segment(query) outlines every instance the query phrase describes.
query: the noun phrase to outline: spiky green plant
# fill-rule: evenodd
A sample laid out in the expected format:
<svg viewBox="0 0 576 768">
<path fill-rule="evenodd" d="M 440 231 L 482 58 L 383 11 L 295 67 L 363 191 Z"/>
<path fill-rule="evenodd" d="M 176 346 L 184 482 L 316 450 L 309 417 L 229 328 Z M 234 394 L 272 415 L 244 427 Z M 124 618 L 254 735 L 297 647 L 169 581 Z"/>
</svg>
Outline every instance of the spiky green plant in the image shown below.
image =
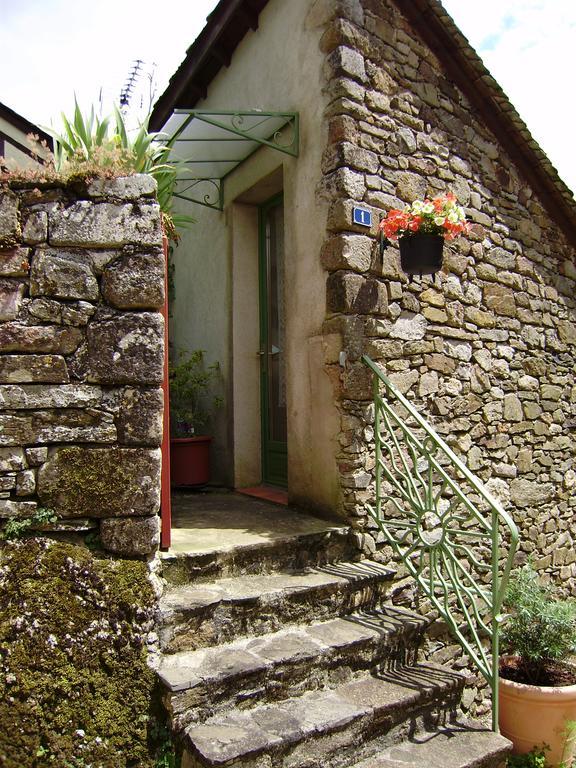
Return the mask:
<svg viewBox="0 0 576 768">
<path fill-rule="evenodd" d="M 86 176 L 96 167 L 115 175 L 135 173 L 149 174 L 155 178 L 158 187 L 157 196 L 163 216 L 166 233 L 172 240 L 177 240 L 176 228 L 194 222 L 191 216 L 173 213 L 174 192 L 179 172 L 184 164 L 172 157 L 172 142 L 165 134 L 149 131 L 149 115 L 144 119 L 135 131 L 129 131 L 122 112 L 115 105 L 111 116 L 99 117 L 92 106 L 88 113 L 83 113 L 75 97 L 74 113 L 72 119 L 68 119 L 65 114 L 61 115 L 63 129 L 61 133 L 47 127 L 54 140 L 54 162 L 56 171 L 70 178 Z"/>
</svg>

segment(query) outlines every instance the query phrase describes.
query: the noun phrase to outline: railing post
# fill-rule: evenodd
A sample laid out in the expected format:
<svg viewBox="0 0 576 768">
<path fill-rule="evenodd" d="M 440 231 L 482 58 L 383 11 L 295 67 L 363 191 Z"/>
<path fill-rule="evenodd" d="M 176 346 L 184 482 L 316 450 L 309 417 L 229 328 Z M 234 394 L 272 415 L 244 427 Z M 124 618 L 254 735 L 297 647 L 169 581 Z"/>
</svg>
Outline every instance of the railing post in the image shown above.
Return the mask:
<svg viewBox="0 0 576 768">
<path fill-rule="evenodd" d="M 379 392 L 379 381 L 377 376 L 373 373 L 373 399 L 375 412 L 374 419 L 375 459 L 375 482 L 376 504 L 376 513 L 380 518 L 381 514 L 381 474 L 380 469 L 381 453 L 380 430 L 380 422 L 381 416 L 378 402 Z"/>
<path fill-rule="evenodd" d="M 492 546 L 492 602 L 493 606 L 492 625 L 492 728 L 495 733 L 499 733 L 499 642 L 500 620 L 500 607 L 499 602 L 500 596 L 499 573 L 499 519 L 496 510 L 492 510 L 492 533 L 493 537 Z"/>
</svg>

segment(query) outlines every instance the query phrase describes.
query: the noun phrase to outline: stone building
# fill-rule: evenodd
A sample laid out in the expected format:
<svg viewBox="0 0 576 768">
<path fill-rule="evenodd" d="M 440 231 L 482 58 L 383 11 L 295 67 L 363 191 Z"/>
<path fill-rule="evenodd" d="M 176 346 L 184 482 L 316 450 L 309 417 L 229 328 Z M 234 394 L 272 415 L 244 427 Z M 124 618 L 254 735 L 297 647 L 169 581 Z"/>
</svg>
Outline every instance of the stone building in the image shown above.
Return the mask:
<svg viewBox="0 0 576 768">
<path fill-rule="evenodd" d="M 26 166 L 35 162 L 32 156 L 32 149 L 28 142 L 27 137 L 31 135 L 35 136 L 48 147 L 52 147 L 52 138 L 40 128 L 5 105 L 0 102 L 0 156 L 20 166 Z M 42 152 L 40 146 L 38 151 Z"/>
<path fill-rule="evenodd" d="M 207 350 L 209 359 L 219 360 L 226 385 L 225 406 L 218 418 L 214 455 L 216 481 L 237 488 L 267 483 L 287 486 L 289 500 L 315 510 L 337 511 L 352 523 L 365 550 L 373 554 L 378 542 L 364 508 L 374 495 L 370 374 L 360 356 L 369 355 L 508 508 L 521 528 L 521 550 L 534 556 L 537 567 L 575 587 L 576 565 L 572 527 L 576 501 L 574 348 L 576 343 L 575 286 L 576 205 L 572 196 L 492 77 L 437 0 L 293 0 L 221 0 L 156 105 L 151 123 L 176 138 L 176 154 L 191 161 L 179 192 L 183 208 L 197 219 L 175 252 L 175 296 L 172 336 L 176 348 Z M 411 280 L 400 270 L 397 246 L 378 252 L 377 224 L 386 210 L 452 190 L 473 224 L 471 234 L 445 247 L 444 267 L 436 279 Z M 370 212 L 372 221 L 354 222 L 354 208 Z"/>
</svg>

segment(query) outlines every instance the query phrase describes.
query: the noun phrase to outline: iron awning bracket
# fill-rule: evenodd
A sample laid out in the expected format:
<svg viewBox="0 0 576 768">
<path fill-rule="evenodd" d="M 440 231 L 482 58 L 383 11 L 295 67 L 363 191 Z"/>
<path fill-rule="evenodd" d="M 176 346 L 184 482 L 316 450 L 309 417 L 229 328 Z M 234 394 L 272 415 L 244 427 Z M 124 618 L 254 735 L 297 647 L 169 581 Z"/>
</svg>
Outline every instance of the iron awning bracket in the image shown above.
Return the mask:
<svg viewBox="0 0 576 768">
<path fill-rule="evenodd" d="M 175 109 L 162 132 L 168 136 L 176 163 L 183 169 L 179 175 L 174 196 L 221 211 L 224 203 L 223 182 L 227 176 L 261 147 L 265 146 L 296 158 L 299 150 L 299 114 L 295 112 L 269 112 L 260 110 L 242 111 L 224 111 Z"/>
</svg>

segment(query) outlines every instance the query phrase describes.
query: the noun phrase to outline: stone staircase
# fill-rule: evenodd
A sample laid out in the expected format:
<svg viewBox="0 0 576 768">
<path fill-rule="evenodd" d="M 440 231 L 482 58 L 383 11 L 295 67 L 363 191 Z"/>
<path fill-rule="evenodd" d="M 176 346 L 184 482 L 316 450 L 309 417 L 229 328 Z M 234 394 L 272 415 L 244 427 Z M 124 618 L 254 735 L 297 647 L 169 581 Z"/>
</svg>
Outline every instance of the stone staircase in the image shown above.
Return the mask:
<svg viewBox="0 0 576 768">
<path fill-rule="evenodd" d="M 427 623 L 422 617 L 386 603 L 386 589 L 395 572 L 372 561 L 355 562 L 356 552 L 349 544 L 348 529 L 326 525 L 324 530 L 284 537 L 255 545 L 164 555 L 163 576 L 167 584 L 160 611 L 160 640 L 163 653 L 158 672 L 163 687 L 165 704 L 183 748 L 182 768 L 234 766 L 245 768 L 433 768 L 497 768 L 508 754 L 508 742 L 482 727 L 458 720 L 457 713 L 464 682 L 461 675 L 438 665 L 417 662 L 417 649 Z"/>
</svg>

